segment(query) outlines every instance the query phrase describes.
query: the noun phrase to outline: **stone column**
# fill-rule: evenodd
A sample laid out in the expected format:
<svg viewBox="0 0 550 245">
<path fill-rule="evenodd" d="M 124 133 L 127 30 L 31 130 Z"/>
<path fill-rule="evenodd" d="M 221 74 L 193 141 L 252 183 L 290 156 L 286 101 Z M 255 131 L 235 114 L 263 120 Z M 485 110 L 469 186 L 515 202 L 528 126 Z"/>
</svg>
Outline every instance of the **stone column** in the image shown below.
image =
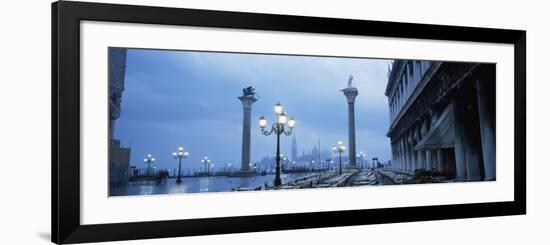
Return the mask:
<svg viewBox="0 0 550 245">
<path fill-rule="evenodd" d="M 481 175 L 479 167 L 477 165 L 479 161 L 479 159 L 477 155 L 473 154 L 468 154 L 467 157 L 468 158 L 467 165 L 467 180 L 470 181 L 477 181 L 481 180 Z"/>
<path fill-rule="evenodd" d="M 400 147 L 403 161 L 402 162 L 402 169 L 403 171 L 407 171 L 408 165 L 408 158 L 406 152 L 405 144 L 404 139 L 404 135 L 401 135 L 400 138 Z"/>
<path fill-rule="evenodd" d="M 464 149 L 466 165 L 466 173 L 468 181 L 477 181 L 481 180 L 481 170 L 482 158 L 481 145 L 478 145 L 479 136 L 473 131 L 479 128 L 469 128 L 472 127 L 478 127 L 477 122 L 473 122 L 473 120 L 464 120 L 464 135 L 463 139 L 464 143 Z M 475 111 L 465 111 L 464 117 L 467 118 L 477 116 L 473 113 L 478 113 Z M 470 112 L 472 114 L 466 114 Z"/>
<path fill-rule="evenodd" d="M 348 105 L 348 143 L 349 147 L 348 154 L 349 163 L 351 167 L 356 167 L 356 152 L 355 129 L 355 124 L 354 107 L 354 103 L 355 99 L 358 94 L 358 90 L 354 87 L 349 87 L 342 90 L 347 99 Z"/>
<path fill-rule="evenodd" d="M 416 151 L 417 157 L 417 165 L 416 169 L 418 170 L 425 169 L 425 160 L 424 158 L 425 154 L 423 150 L 418 150 Z M 417 127 L 415 136 L 416 140 L 416 143 L 420 142 L 421 138 L 421 127 Z"/>
<path fill-rule="evenodd" d="M 413 155 L 412 144 L 410 138 L 412 137 L 409 133 L 409 138 L 406 143 L 408 151 L 409 159 L 409 166 L 408 168 L 410 172 L 413 172 L 415 168 L 415 156 Z"/>
<path fill-rule="evenodd" d="M 407 159 L 405 154 L 404 147 L 402 139 L 400 139 L 400 146 L 401 162 L 401 170 L 404 171 L 406 170 Z"/>
<path fill-rule="evenodd" d="M 397 169 L 399 169 L 399 165 L 401 164 L 401 158 L 399 156 L 399 145 L 398 147 L 397 142 L 394 143 L 395 153 L 395 160 L 396 158 L 395 167 Z"/>
<path fill-rule="evenodd" d="M 415 79 L 419 82 L 416 83 L 420 83 L 422 77 L 420 62 L 418 61 L 414 61 L 414 65 L 415 64 L 413 68 L 414 68 Z"/>
<path fill-rule="evenodd" d="M 407 159 L 407 165 L 406 169 L 407 171 L 411 171 L 412 169 L 412 155 L 410 151 L 410 147 L 408 137 L 409 137 L 407 133 L 405 140 L 404 138 L 404 142 L 405 148 Z"/>
<path fill-rule="evenodd" d="M 425 150 L 424 153 L 424 169 L 427 171 L 432 171 L 432 155 L 430 151 L 431 150 Z M 425 118 L 426 119 L 422 121 L 422 127 L 420 130 L 420 135 L 424 138 L 428 132 L 429 129 L 428 128 L 430 123 L 429 119 Z"/>
<path fill-rule="evenodd" d="M 461 181 L 466 180 L 466 164 L 464 142 L 465 132 L 464 123 L 464 115 L 462 104 L 459 98 L 453 98 L 451 102 L 453 108 L 452 108 L 454 135 L 454 148 L 456 168 L 456 180 Z"/>
<path fill-rule="evenodd" d="M 391 144 L 392 154 L 392 168 L 395 169 L 397 168 L 398 164 L 397 152 L 396 150 L 395 143 L 393 143 Z"/>
<path fill-rule="evenodd" d="M 417 170 L 421 170 L 425 169 L 425 165 L 424 167 L 425 162 L 424 158 L 425 154 L 424 151 L 420 150 L 417 150 L 416 153 L 417 156 L 416 159 L 417 162 L 415 163 L 417 164 L 416 167 Z"/>
<path fill-rule="evenodd" d="M 396 147 L 397 148 L 398 164 L 398 169 L 401 170 L 402 170 L 403 160 L 400 147 L 399 142 L 398 140 Z"/>
<path fill-rule="evenodd" d="M 403 82 L 400 82 L 399 85 L 399 109 L 403 108 L 403 92 L 405 91 L 404 87 L 406 86 L 403 86 Z"/>
<path fill-rule="evenodd" d="M 483 154 L 483 159 L 485 174 L 485 180 L 496 180 L 496 149 L 494 120 L 493 115 L 495 112 L 489 97 L 490 90 L 489 92 L 487 81 L 483 80 L 477 79 L 476 84 L 478 103 L 480 131 L 481 137 L 481 142 Z"/>
<path fill-rule="evenodd" d="M 433 167 L 432 152 L 431 150 L 426 150 L 425 153 L 426 157 L 425 155 L 426 163 L 426 170 L 429 171 L 433 171 Z"/>
<path fill-rule="evenodd" d="M 396 143 L 396 147 L 398 162 L 398 170 L 401 170 L 402 168 L 402 164 L 403 160 L 401 155 L 400 144 L 399 138 L 397 138 Z"/>
<path fill-rule="evenodd" d="M 242 102 L 243 108 L 243 127 L 242 138 L 241 167 L 241 171 L 245 172 L 251 170 L 249 169 L 250 159 L 251 135 L 251 111 L 253 103 L 258 100 L 252 96 L 241 96 L 237 98 Z"/>
<path fill-rule="evenodd" d="M 414 144 L 414 140 L 413 131 L 411 131 L 409 132 L 408 143 L 408 152 L 410 156 L 410 171 L 414 171 L 416 168 L 416 159 L 413 148 Z"/>
<path fill-rule="evenodd" d="M 407 148 L 405 148 L 405 140 L 402 138 L 401 139 L 401 156 L 403 159 L 402 169 L 403 171 L 407 171 L 408 166 L 409 162 L 409 159 L 407 155 Z M 404 136 L 400 136 L 402 137 Z"/>
<path fill-rule="evenodd" d="M 445 169 L 445 161 L 442 149 L 438 149 L 436 152 L 437 156 L 437 171 L 439 172 L 443 172 Z"/>
<path fill-rule="evenodd" d="M 399 162 L 397 150 L 395 142 L 392 145 L 392 165 L 393 169 L 397 169 L 398 168 Z"/>
</svg>

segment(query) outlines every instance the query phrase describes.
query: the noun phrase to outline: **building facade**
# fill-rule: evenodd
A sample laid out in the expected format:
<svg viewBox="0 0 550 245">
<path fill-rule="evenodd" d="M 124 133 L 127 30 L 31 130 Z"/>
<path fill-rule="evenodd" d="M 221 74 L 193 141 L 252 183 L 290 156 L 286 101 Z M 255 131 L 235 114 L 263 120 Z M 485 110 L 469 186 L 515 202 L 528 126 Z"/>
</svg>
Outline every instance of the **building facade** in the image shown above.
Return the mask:
<svg viewBox="0 0 550 245">
<path fill-rule="evenodd" d="M 423 171 L 438 172 L 458 181 L 496 180 L 496 155 L 495 134 L 496 125 L 495 64 L 432 61 L 410 60 L 394 60 L 388 75 L 388 83 L 385 94 L 388 98 L 390 127 L 386 135 L 391 139 L 392 167 L 397 171 L 408 172 Z"/>
<path fill-rule="evenodd" d="M 128 181 L 131 148 L 122 146 L 120 140 L 114 138 L 115 124 L 116 120 L 120 117 L 121 109 L 121 100 L 124 89 L 126 64 L 126 58 L 127 50 L 123 48 L 109 48 L 109 178 L 110 186 L 124 185 Z"/>
</svg>

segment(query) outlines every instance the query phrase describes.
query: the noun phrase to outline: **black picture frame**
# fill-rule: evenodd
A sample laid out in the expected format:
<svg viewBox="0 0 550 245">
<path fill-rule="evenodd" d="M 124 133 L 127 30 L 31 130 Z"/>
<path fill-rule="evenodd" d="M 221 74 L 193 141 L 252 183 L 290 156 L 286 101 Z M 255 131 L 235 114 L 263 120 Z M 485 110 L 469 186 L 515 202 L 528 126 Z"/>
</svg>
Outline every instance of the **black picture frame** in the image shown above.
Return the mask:
<svg viewBox="0 0 550 245">
<path fill-rule="evenodd" d="M 60 244 L 202 235 L 328 227 L 465 218 L 526 214 L 526 32 L 522 30 L 513 30 L 358 20 L 218 11 L 78 2 L 60 1 L 52 4 L 52 145 L 51 172 L 52 176 L 51 221 L 52 242 Z M 515 128 L 514 188 L 514 201 L 499 202 L 409 207 L 338 211 L 195 219 L 85 225 L 80 225 L 80 42 L 80 22 L 85 20 L 170 25 L 175 25 L 242 29 L 387 37 L 444 40 L 471 42 L 514 44 L 514 50 Z"/>
</svg>

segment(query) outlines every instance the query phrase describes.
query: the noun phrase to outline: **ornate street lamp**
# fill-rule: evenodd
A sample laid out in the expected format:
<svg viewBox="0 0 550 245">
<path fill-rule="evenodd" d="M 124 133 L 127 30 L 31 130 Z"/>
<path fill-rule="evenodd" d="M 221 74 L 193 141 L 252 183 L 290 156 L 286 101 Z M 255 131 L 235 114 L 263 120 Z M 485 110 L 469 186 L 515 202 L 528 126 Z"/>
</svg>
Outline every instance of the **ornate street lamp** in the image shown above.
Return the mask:
<svg viewBox="0 0 550 245">
<path fill-rule="evenodd" d="M 360 162 L 360 167 L 363 168 L 363 158 L 367 156 L 366 155 L 364 152 L 360 151 L 358 155 L 357 153 L 357 157 L 359 158 Z"/>
<path fill-rule="evenodd" d="M 145 157 L 144 162 L 147 166 L 147 173 L 149 176 L 150 170 L 150 165 L 154 163 L 155 162 L 155 158 L 150 154 L 147 154 L 146 159 Z"/>
<path fill-rule="evenodd" d="M 342 173 L 342 157 L 341 159 L 342 154 L 345 150 L 346 148 L 342 141 L 338 141 L 338 144 L 332 146 L 332 149 L 334 152 L 339 154 L 339 175 L 343 174 Z"/>
<path fill-rule="evenodd" d="M 209 157 L 207 156 L 205 156 L 201 161 L 202 164 L 205 164 L 205 171 L 208 176 L 209 174 L 209 168 L 211 160 L 207 158 Z"/>
<path fill-rule="evenodd" d="M 269 130 L 265 129 L 267 124 L 267 120 L 263 115 L 259 119 L 259 125 L 261 129 L 262 134 L 267 136 L 275 133 L 277 139 L 276 152 L 276 169 L 274 184 L 275 187 L 279 187 L 282 182 L 280 176 L 281 169 L 280 168 L 280 162 L 281 158 L 280 149 L 280 135 L 283 134 L 287 136 L 291 135 L 295 125 L 295 121 L 293 117 L 286 118 L 288 116 L 284 113 L 282 105 L 278 101 L 274 108 L 274 109 L 277 120 L 271 127 Z M 285 124 L 288 128 L 288 130 L 285 128 Z"/>
<path fill-rule="evenodd" d="M 189 156 L 189 152 L 187 151 L 180 145 L 177 150 L 172 153 L 172 155 L 174 159 L 178 159 L 178 175 L 176 183 L 179 184 L 182 182 L 181 177 L 181 161 Z"/>
</svg>

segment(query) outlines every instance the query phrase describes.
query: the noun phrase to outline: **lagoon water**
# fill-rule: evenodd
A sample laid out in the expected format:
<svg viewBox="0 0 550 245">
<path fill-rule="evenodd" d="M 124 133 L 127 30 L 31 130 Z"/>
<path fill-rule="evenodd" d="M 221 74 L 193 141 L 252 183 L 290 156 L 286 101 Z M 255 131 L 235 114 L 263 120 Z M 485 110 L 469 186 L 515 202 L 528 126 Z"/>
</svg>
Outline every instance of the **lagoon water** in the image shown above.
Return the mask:
<svg viewBox="0 0 550 245">
<path fill-rule="evenodd" d="M 226 192 L 231 191 L 233 188 L 242 187 L 256 188 L 261 186 L 264 190 L 264 183 L 267 182 L 271 183 L 274 179 L 274 174 L 269 174 L 264 176 L 234 177 L 217 176 L 205 177 L 190 177 L 182 178 L 182 184 L 176 184 L 176 178 L 168 178 L 164 183 L 159 184 L 151 182 L 152 183 L 140 183 L 130 184 L 123 186 L 111 188 L 110 193 L 111 196 L 144 195 L 165 194 L 188 193 L 215 192 Z M 281 179 L 295 179 L 308 174 L 306 173 L 302 173 L 298 174 L 281 174 Z"/>
</svg>

